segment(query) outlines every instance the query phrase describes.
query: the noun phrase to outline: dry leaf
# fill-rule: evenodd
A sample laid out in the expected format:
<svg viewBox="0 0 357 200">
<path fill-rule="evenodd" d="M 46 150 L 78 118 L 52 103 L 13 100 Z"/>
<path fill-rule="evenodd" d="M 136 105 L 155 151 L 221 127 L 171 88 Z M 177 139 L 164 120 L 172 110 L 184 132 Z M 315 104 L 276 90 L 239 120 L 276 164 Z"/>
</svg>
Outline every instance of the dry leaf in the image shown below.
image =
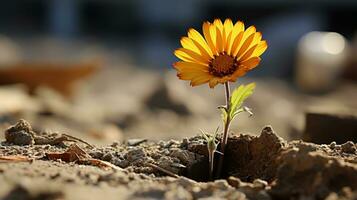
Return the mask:
<svg viewBox="0 0 357 200">
<path fill-rule="evenodd" d="M 90 158 L 90 156 L 83 150 L 75 144 L 72 144 L 66 152 L 60 153 L 54 152 L 56 153 L 47 153 L 46 156 L 49 160 L 57 160 L 59 159 L 65 162 L 72 162 L 79 161 L 81 160 Z"/>
<path fill-rule="evenodd" d="M 72 144 L 66 152 L 60 153 L 47 153 L 46 155 L 47 159 L 52 160 L 57 160 L 59 159 L 65 162 L 77 162 L 81 164 L 88 164 L 99 167 L 103 169 L 110 169 L 121 170 L 123 169 L 119 167 L 112 164 L 108 162 L 97 159 L 94 159 L 87 153 L 77 145 L 76 144 Z"/>
</svg>

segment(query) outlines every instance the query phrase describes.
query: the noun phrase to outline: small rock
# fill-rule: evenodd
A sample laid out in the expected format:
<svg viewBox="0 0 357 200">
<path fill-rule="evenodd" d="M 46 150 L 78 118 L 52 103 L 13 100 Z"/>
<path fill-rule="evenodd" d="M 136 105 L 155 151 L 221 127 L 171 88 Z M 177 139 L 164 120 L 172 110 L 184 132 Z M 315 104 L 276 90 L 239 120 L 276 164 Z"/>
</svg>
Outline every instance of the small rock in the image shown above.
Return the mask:
<svg viewBox="0 0 357 200">
<path fill-rule="evenodd" d="M 107 161 L 111 161 L 113 157 L 112 153 L 109 153 L 109 152 L 105 154 L 104 155 L 102 158 L 102 160 Z"/>
<path fill-rule="evenodd" d="M 232 186 L 233 187 L 237 188 L 240 187 L 240 186 L 242 182 L 239 178 L 231 176 L 227 179 L 228 184 Z"/>
<path fill-rule="evenodd" d="M 260 179 L 255 179 L 253 182 L 253 186 L 256 188 L 263 189 L 267 187 L 268 185 L 269 184 L 265 181 Z"/>
<path fill-rule="evenodd" d="M 113 162 L 115 165 L 121 167 L 121 168 L 125 168 L 129 166 L 130 165 L 129 161 L 125 160 L 117 159 L 116 158 Z"/>
<path fill-rule="evenodd" d="M 5 138 L 8 143 L 11 143 L 17 145 L 33 145 L 35 142 L 33 136 L 32 128 L 30 124 L 26 121 L 21 119 L 15 125 L 8 128 L 5 132 Z"/>
<path fill-rule="evenodd" d="M 180 148 L 185 149 L 189 148 L 188 147 L 188 143 L 189 144 L 188 138 L 184 138 L 181 143 Z"/>
<path fill-rule="evenodd" d="M 120 146 L 119 142 L 113 142 L 110 146 L 114 148 L 116 148 Z"/>
<path fill-rule="evenodd" d="M 147 141 L 147 139 L 129 139 L 127 142 L 128 145 L 131 146 L 136 146 Z"/>
<path fill-rule="evenodd" d="M 332 142 L 331 142 L 329 146 L 331 149 L 335 149 L 336 145 L 336 142 L 334 141 Z"/>
<path fill-rule="evenodd" d="M 91 157 L 92 156 L 93 158 L 100 159 L 103 157 L 104 153 L 103 152 L 98 150 L 99 151 L 94 151 L 89 153 Z"/>
<path fill-rule="evenodd" d="M 10 132 L 6 131 L 5 134 L 6 141 L 13 144 L 18 145 L 33 145 L 35 142 L 33 136 L 28 133 L 24 131 L 12 132 Z"/>
<path fill-rule="evenodd" d="M 174 149 L 171 153 L 170 155 L 173 157 L 175 157 L 179 159 L 181 163 L 182 162 L 185 166 L 186 165 L 195 161 L 195 154 L 189 151 L 185 150 L 178 149 Z"/>
<path fill-rule="evenodd" d="M 217 189 L 225 190 L 226 189 L 230 187 L 230 183 L 229 185 L 226 180 L 216 180 L 212 183 L 214 183 L 214 187 Z"/>
<path fill-rule="evenodd" d="M 343 152 L 348 153 L 354 153 L 356 152 L 356 148 L 353 142 L 351 141 L 349 141 L 341 145 L 342 149 Z"/>
<path fill-rule="evenodd" d="M 158 166 L 159 166 L 164 169 L 168 170 L 176 174 L 178 174 L 180 170 L 179 168 L 173 167 L 173 165 L 175 162 L 173 158 L 169 157 L 161 157 L 158 161 Z"/>
<path fill-rule="evenodd" d="M 134 148 L 130 150 L 129 150 L 125 156 L 129 162 L 133 162 L 146 157 L 146 155 L 145 151 L 141 148 Z"/>
</svg>

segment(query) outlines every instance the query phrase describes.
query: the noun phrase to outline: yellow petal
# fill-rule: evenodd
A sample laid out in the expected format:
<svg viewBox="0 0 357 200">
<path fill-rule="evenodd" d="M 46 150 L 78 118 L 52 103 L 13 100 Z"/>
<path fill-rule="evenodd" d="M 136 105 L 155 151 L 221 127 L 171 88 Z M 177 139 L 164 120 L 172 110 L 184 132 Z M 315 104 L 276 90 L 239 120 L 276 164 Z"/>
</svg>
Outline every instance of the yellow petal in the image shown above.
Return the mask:
<svg viewBox="0 0 357 200">
<path fill-rule="evenodd" d="M 226 19 L 224 23 L 224 41 L 225 39 L 224 47 L 224 51 L 228 52 L 229 47 L 231 44 L 230 39 L 231 41 L 231 33 L 233 29 L 233 24 L 231 19 Z"/>
<path fill-rule="evenodd" d="M 237 78 L 244 76 L 246 73 L 247 72 L 243 69 L 239 69 L 237 70 L 229 77 L 229 81 L 234 82 L 238 79 Z"/>
<path fill-rule="evenodd" d="M 185 80 L 191 80 L 195 78 L 204 76 L 208 76 L 210 74 L 203 72 L 198 72 L 192 73 L 194 72 L 190 72 L 182 71 L 184 72 L 179 72 L 177 75 L 180 79 Z"/>
<path fill-rule="evenodd" d="M 228 55 L 230 55 L 230 51 L 232 46 L 233 40 L 232 38 L 231 40 L 232 34 L 232 30 L 227 36 L 225 47 L 225 51 L 226 51 Z"/>
<path fill-rule="evenodd" d="M 216 40 L 215 42 L 218 53 L 222 53 L 224 49 L 225 40 L 224 35 L 224 27 L 222 21 L 219 19 L 215 19 L 213 23 L 214 28 L 215 26 L 216 34 Z"/>
<path fill-rule="evenodd" d="M 195 46 L 191 39 L 187 37 L 182 37 L 180 41 L 181 44 L 183 48 L 191 50 L 197 53 L 200 53 L 199 49 Z"/>
<path fill-rule="evenodd" d="M 198 76 L 192 79 L 190 84 L 192 85 L 190 86 L 197 86 L 208 82 L 212 77 L 211 75 L 200 75 L 202 76 Z"/>
<path fill-rule="evenodd" d="M 223 29 L 223 25 L 221 20 L 219 19 L 215 19 L 213 23 L 215 27 L 216 26 L 221 32 Z"/>
<path fill-rule="evenodd" d="M 216 55 L 218 55 L 219 51 L 218 53 L 217 44 L 217 35 L 216 26 L 212 25 L 210 25 L 209 30 L 213 45 L 214 45 L 214 48 L 216 52 Z"/>
<path fill-rule="evenodd" d="M 252 45 L 256 45 L 257 44 L 261 41 L 262 37 L 262 36 L 261 32 L 256 32 L 255 35 L 254 39 L 252 43 Z"/>
<path fill-rule="evenodd" d="M 249 70 L 254 68 L 259 64 L 261 59 L 258 57 L 253 57 L 239 64 L 242 65 L 245 70 Z"/>
<path fill-rule="evenodd" d="M 205 49 L 205 50 L 209 55 L 213 55 L 212 54 L 208 45 L 204 38 L 199 32 L 194 29 L 190 29 L 188 32 L 188 37 L 197 42 L 201 47 Z"/>
<path fill-rule="evenodd" d="M 262 35 L 260 32 L 255 32 L 254 38 L 249 47 L 247 48 L 249 49 L 255 45 L 259 45 L 257 44 L 261 41 Z"/>
<path fill-rule="evenodd" d="M 197 41 L 193 40 L 192 41 L 194 44 L 198 49 L 201 55 L 205 56 L 206 59 L 211 60 L 209 59 L 213 58 L 213 53 L 212 55 L 211 51 L 207 45 L 205 46 L 207 47 L 202 47 L 201 44 L 200 45 Z"/>
<path fill-rule="evenodd" d="M 243 40 L 242 40 L 243 42 L 241 46 L 240 45 L 239 50 L 235 56 L 237 56 L 239 58 L 243 56 L 243 55 L 248 49 L 254 38 L 255 34 L 253 33 L 250 35 L 249 36 L 245 41 L 244 38 L 245 36 L 243 36 Z M 245 35 L 245 33 L 243 34 Z"/>
<path fill-rule="evenodd" d="M 259 56 L 264 53 L 268 46 L 266 41 L 264 40 L 262 41 L 260 41 L 258 45 L 253 54 L 253 55 L 258 57 Z"/>
<path fill-rule="evenodd" d="M 179 58 L 183 60 L 183 61 L 192 62 L 196 62 L 201 64 L 206 65 L 208 64 L 209 60 L 206 59 L 202 56 L 194 52 L 194 51 L 182 48 L 178 48 L 180 49 L 175 50 L 174 54 Z"/>
<path fill-rule="evenodd" d="M 222 53 L 223 51 L 223 46 L 224 40 L 223 42 L 222 32 L 217 28 L 219 27 L 216 27 L 216 31 L 217 35 L 216 40 L 216 46 L 218 53 Z"/>
<path fill-rule="evenodd" d="M 228 35 L 232 30 L 233 28 L 233 24 L 231 19 L 226 19 L 224 23 L 224 27 L 226 34 L 227 37 Z"/>
<path fill-rule="evenodd" d="M 208 45 L 211 50 L 212 54 L 217 55 L 217 53 L 214 42 L 213 41 L 210 31 L 210 26 L 211 26 L 209 22 L 204 22 L 203 25 L 202 30 L 203 28 L 203 33 Z"/>
<path fill-rule="evenodd" d="M 244 31 L 245 27 L 243 22 L 241 21 L 237 21 L 239 22 L 236 22 L 233 28 L 233 29 L 237 34 L 242 31 Z"/>
<path fill-rule="evenodd" d="M 251 47 L 250 48 L 249 50 L 245 52 L 243 56 L 238 60 L 240 61 L 244 61 L 251 57 L 257 46 L 257 44 Z"/>
<path fill-rule="evenodd" d="M 193 39 L 186 37 L 182 37 L 180 43 L 181 41 L 181 45 L 186 49 L 193 51 L 198 54 L 205 58 L 207 60 L 209 60 L 214 57 L 212 56 L 208 53 L 206 49 L 205 49 L 199 44 L 195 40 L 191 40 Z"/>
<path fill-rule="evenodd" d="M 249 28 L 243 32 L 245 32 L 243 39 L 247 39 L 250 35 L 256 32 L 256 30 L 255 26 L 249 26 L 251 27 L 247 27 Z"/>
<path fill-rule="evenodd" d="M 234 57 L 236 56 L 239 50 L 239 48 L 238 48 L 242 42 L 243 37 L 244 33 L 245 32 L 241 32 L 236 36 L 238 37 L 235 37 L 233 42 L 232 45 L 231 49 L 228 52 L 228 54 L 233 56 Z"/>
<path fill-rule="evenodd" d="M 174 68 L 178 70 L 179 72 L 184 71 L 197 71 L 208 72 L 209 70 L 208 71 L 208 66 L 195 63 L 190 62 L 186 62 L 180 61 L 178 62 L 177 62 L 173 64 Z"/>
</svg>

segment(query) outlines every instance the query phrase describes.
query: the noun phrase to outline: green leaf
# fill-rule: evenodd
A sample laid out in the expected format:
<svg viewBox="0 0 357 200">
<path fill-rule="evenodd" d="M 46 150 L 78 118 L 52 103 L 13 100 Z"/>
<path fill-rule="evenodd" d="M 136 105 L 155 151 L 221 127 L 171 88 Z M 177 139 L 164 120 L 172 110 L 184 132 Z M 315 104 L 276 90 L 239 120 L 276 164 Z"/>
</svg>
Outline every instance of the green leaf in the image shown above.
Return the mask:
<svg viewBox="0 0 357 200">
<path fill-rule="evenodd" d="M 244 101 L 251 95 L 252 95 L 255 88 L 255 83 L 251 83 L 247 85 L 242 85 L 235 89 L 232 94 L 230 100 L 230 104 L 229 115 L 230 119 L 232 119 L 234 118 L 236 114 L 240 113 L 239 109 L 241 109 L 241 107 Z"/>
</svg>

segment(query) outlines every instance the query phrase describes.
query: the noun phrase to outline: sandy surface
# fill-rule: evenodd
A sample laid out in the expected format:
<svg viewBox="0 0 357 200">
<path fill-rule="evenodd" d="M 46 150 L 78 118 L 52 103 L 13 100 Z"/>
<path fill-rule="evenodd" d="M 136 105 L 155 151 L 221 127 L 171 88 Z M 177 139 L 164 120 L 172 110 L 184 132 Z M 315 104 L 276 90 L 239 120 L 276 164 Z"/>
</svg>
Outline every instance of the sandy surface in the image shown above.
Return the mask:
<svg viewBox="0 0 357 200">
<path fill-rule="evenodd" d="M 65 140 L 53 143 L 53 137 L 58 139 L 59 135 L 40 134 L 33 131 L 28 123 L 23 121 L 5 131 L 7 140 L 0 144 L 0 155 L 3 159 L 0 162 L 0 198 L 5 199 L 180 199 L 327 199 L 357 199 L 357 147 L 352 141 L 341 145 L 333 143 L 326 145 L 319 145 L 297 141 L 287 142 L 276 134 L 271 127 L 265 127 L 259 136 L 238 135 L 232 135 L 229 140 L 222 174 L 218 180 L 207 182 L 208 176 L 207 150 L 204 139 L 200 136 L 183 139 L 153 142 L 144 140 L 130 140 L 124 143 L 115 143 L 105 146 L 91 146 L 78 141 L 74 142 Z M 74 145 L 83 150 L 84 157 L 81 152 L 70 161 L 68 157 L 61 157 L 53 159 L 54 154 L 61 155 L 65 152 L 69 152 Z M 98 165 L 87 161 L 90 159 L 97 159 L 114 165 L 114 167 Z M 25 161 L 4 160 L 4 157 L 12 158 L 24 155 Z M 28 135 L 30 140 L 24 140 Z"/>
</svg>

